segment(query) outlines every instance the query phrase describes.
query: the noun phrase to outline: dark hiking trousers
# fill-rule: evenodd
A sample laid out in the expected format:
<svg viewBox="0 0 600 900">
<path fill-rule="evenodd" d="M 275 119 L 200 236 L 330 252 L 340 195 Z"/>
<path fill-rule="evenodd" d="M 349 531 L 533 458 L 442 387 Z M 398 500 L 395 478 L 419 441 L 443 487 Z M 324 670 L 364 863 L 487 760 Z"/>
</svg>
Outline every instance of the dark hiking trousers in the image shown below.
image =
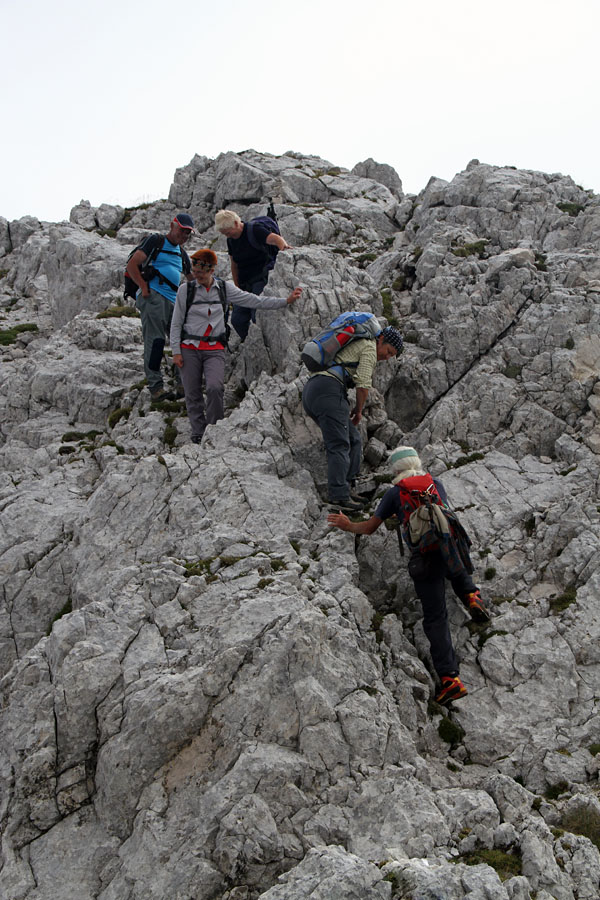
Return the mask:
<svg viewBox="0 0 600 900">
<path fill-rule="evenodd" d="M 411 557 L 408 564 L 408 571 L 412 579 L 423 610 L 423 627 L 429 643 L 434 668 L 439 677 L 457 675 L 459 669 L 452 642 L 449 626 L 445 595 L 445 581 L 448 576 L 446 567 L 440 553 L 434 550 L 424 554 L 416 554 Z M 454 592 L 461 600 L 468 594 L 476 590 L 476 586 L 469 574 L 465 570 L 461 574 L 450 579 Z"/>
<path fill-rule="evenodd" d="M 144 368 L 149 390 L 154 392 L 163 386 L 163 377 L 161 371 L 161 365 L 165 343 L 169 335 L 174 306 L 171 302 L 156 291 L 151 290 L 149 296 L 144 298 L 139 291 L 136 300 L 136 306 L 140 310 L 144 348 Z"/>
<path fill-rule="evenodd" d="M 238 305 L 232 305 L 231 324 L 240 337 L 243 342 L 247 336 L 251 322 L 256 322 L 256 310 Z M 260 295 L 267 283 L 268 277 L 261 276 L 239 285 L 241 289 L 256 295 Z"/>
<path fill-rule="evenodd" d="M 361 458 L 361 440 L 359 430 L 350 422 L 350 408 L 345 387 L 337 378 L 324 375 L 315 375 L 309 379 L 303 390 L 302 398 L 304 410 L 320 427 L 324 441 L 327 459 L 328 496 L 333 503 L 349 499 L 351 484 L 359 473 Z"/>
<path fill-rule="evenodd" d="M 213 424 L 223 418 L 224 414 L 223 396 L 224 392 L 225 350 L 221 349 L 211 350 L 197 350 L 182 347 L 183 365 L 180 371 L 185 394 L 185 399 L 191 430 L 191 438 L 197 442 L 201 439 L 207 424 Z M 206 402 L 203 387 L 203 377 L 205 382 Z"/>
</svg>

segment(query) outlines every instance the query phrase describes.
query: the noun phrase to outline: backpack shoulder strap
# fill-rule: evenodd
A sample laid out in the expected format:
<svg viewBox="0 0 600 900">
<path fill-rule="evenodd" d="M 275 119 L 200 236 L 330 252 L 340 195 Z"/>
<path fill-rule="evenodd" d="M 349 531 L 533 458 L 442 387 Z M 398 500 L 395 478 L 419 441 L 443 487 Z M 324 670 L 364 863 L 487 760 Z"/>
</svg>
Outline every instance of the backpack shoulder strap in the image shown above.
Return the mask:
<svg viewBox="0 0 600 900">
<path fill-rule="evenodd" d="M 196 281 L 188 281 L 187 284 L 186 303 L 186 307 L 184 319 L 182 325 L 184 324 L 187 318 L 190 309 L 193 303 L 196 291 Z"/>
<path fill-rule="evenodd" d="M 129 261 L 138 250 L 142 250 L 146 255 L 146 259 L 142 265 L 148 265 L 154 260 L 162 248 L 165 238 L 163 234 L 155 233 L 145 237 L 130 253 L 128 256 Z"/>
<path fill-rule="evenodd" d="M 229 318 L 229 304 L 227 298 L 227 293 L 226 282 L 222 279 L 215 276 L 214 280 L 217 286 L 223 311 L 224 319 L 226 345 L 227 347 L 230 333 Z"/>
<path fill-rule="evenodd" d="M 226 283 L 222 278 L 215 276 L 214 278 L 219 294 L 222 305 L 227 305 L 227 294 Z"/>
<path fill-rule="evenodd" d="M 274 219 L 271 224 L 275 227 L 270 227 L 267 223 L 263 221 L 265 217 L 255 217 L 255 218 L 246 222 L 247 236 L 249 242 L 253 248 L 264 253 L 268 256 L 270 256 L 272 250 L 277 250 L 276 246 L 265 243 L 261 245 L 256 238 L 254 231 L 256 222 L 258 221 L 263 225 L 269 229 L 269 233 L 279 233 L 279 228 L 278 224 Z"/>
<path fill-rule="evenodd" d="M 155 233 L 146 239 L 148 248 L 146 264 L 152 262 L 159 254 L 164 244 L 165 236 L 159 233 Z"/>
<path fill-rule="evenodd" d="M 257 250 L 263 252 L 265 251 L 265 247 L 259 244 L 255 237 L 254 232 L 254 227 L 253 220 L 251 220 L 246 223 L 247 234 L 248 240 L 252 247 Z"/>
<path fill-rule="evenodd" d="M 182 259 L 182 267 L 184 275 L 188 275 L 191 271 L 191 261 L 189 256 L 183 247 L 180 246 L 180 251 Z"/>
</svg>

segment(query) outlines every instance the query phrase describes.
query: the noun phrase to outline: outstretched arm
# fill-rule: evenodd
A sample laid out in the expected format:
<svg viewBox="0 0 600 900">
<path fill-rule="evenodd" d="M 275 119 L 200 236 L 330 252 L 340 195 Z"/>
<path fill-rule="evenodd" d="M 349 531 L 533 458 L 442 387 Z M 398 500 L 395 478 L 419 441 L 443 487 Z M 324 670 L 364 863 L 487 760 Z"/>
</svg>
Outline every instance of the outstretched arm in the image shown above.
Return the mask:
<svg viewBox="0 0 600 900">
<path fill-rule="evenodd" d="M 287 298 L 278 298 L 270 296 L 260 295 L 256 295 L 238 288 L 231 282 L 225 281 L 227 302 L 248 308 L 261 309 L 276 309 L 294 303 L 300 296 L 303 290 L 299 287 L 293 289 Z"/>
<path fill-rule="evenodd" d="M 291 245 L 288 244 L 282 236 L 273 232 L 269 233 L 266 239 L 266 244 L 272 245 L 276 246 L 279 250 L 283 250 L 292 249 Z"/>
<path fill-rule="evenodd" d="M 383 520 L 373 515 L 368 520 L 361 522 L 353 522 L 342 512 L 329 514 L 327 520 L 329 524 L 342 530 L 357 534 L 373 534 L 379 527 Z"/>
</svg>

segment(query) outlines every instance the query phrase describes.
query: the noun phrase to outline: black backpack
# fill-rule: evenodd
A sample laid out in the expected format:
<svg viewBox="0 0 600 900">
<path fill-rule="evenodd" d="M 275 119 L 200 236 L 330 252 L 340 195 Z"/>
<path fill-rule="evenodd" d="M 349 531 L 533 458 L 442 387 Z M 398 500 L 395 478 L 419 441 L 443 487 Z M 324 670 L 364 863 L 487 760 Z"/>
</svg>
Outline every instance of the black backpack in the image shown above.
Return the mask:
<svg viewBox="0 0 600 900">
<path fill-rule="evenodd" d="M 230 334 L 230 328 L 228 320 L 229 316 L 229 305 L 227 299 L 225 281 L 215 276 L 214 281 L 217 286 L 221 303 L 223 309 L 225 332 L 223 335 L 211 336 L 211 340 L 218 341 L 224 344 L 228 349 L 228 342 Z M 196 292 L 197 284 L 195 281 L 187 282 L 186 307 L 185 315 L 181 327 L 181 340 L 184 341 L 184 326 L 190 309 L 194 301 Z M 203 336 L 194 335 L 186 332 L 185 338 L 197 340 L 204 340 Z"/>
<path fill-rule="evenodd" d="M 274 268 L 279 250 L 276 246 L 269 244 L 264 245 L 259 243 L 254 236 L 254 225 L 259 224 L 267 228 L 270 233 L 275 233 L 280 235 L 280 231 L 273 203 L 271 200 L 267 211 L 267 215 L 257 217 L 246 223 L 247 235 L 248 240 L 252 247 L 265 255 L 265 263 L 264 272 L 270 271 Z"/>
<path fill-rule="evenodd" d="M 146 255 L 146 259 L 140 267 L 140 272 L 147 283 L 156 276 L 161 284 L 166 284 L 176 292 L 179 286 L 170 281 L 155 268 L 153 263 L 163 247 L 166 236 L 162 234 L 156 233 L 147 237 L 137 246 L 131 252 L 128 257 L 128 263 L 136 251 L 142 249 Z M 133 279 L 125 271 L 124 278 L 124 300 L 131 298 L 135 300 L 139 287 Z M 180 247 L 179 249 L 182 261 L 183 274 L 188 275 L 191 270 L 191 263 L 188 255 L 184 249 Z"/>
</svg>

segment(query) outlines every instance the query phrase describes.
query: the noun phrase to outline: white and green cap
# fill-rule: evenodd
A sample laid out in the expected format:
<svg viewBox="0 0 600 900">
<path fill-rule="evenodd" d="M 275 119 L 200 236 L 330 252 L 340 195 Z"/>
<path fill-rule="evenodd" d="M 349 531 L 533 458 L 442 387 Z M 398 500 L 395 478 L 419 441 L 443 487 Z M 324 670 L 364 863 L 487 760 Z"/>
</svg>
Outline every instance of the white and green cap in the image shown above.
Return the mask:
<svg viewBox="0 0 600 900">
<path fill-rule="evenodd" d="M 399 461 L 412 457 L 411 462 L 415 460 L 420 463 L 417 451 L 411 447 L 400 447 L 392 451 L 389 460 L 390 466 L 396 466 Z M 404 468 L 407 466 L 399 466 L 399 468 Z"/>
<path fill-rule="evenodd" d="M 411 471 L 414 472 L 422 472 L 422 464 L 417 452 L 414 448 L 406 446 L 401 446 L 393 450 L 389 458 L 388 463 L 395 475 L 394 484 L 403 477 L 403 473 Z"/>
</svg>

